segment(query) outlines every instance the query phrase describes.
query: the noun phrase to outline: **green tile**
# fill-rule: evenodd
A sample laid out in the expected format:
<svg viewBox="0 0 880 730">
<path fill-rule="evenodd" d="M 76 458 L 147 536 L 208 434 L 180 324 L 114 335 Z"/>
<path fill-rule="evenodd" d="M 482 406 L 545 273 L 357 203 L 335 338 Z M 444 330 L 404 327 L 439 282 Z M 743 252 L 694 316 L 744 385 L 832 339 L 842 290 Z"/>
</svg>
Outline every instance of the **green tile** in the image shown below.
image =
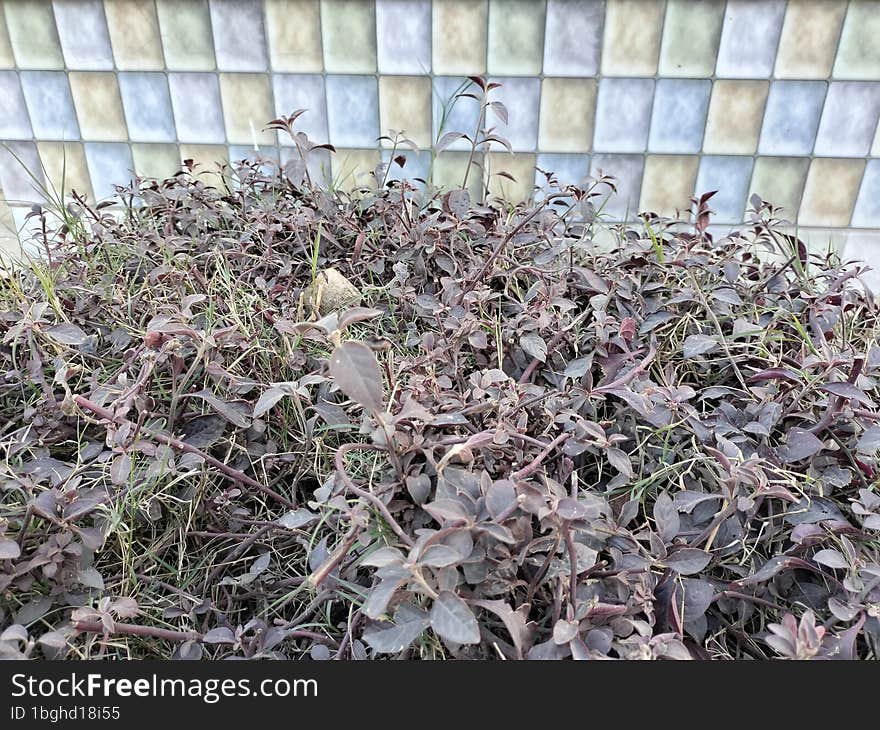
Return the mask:
<svg viewBox="0 0 880 730">
<path fill-rule="evenodd" d="M 321 72 L 323 68 L 320 23 L 320 5 L 318 0 L 266 0 L 265 6 L 267 31 L 271 66 L 274 71 L 301 73 Z"/>
<path fill-rule="evenodd" d="M 756 193 L 764 200 L 783 208 L 783 217 L 791 222 L 795 220 L 799 209 L 810 162 L 809 158 L 783 157 L 758 157 L 755 164 L 749 194 Z"/>
<path fill-rule="evenodd" d="M 710 77 L 714 72 L 723 19 L 725 4 L 723 0 L 704 0 L 698 3 L 691 0 L 669 0 L 667 5 L 659 63 L 659 72 L 661 76 L 685 77 Z"/>
<path fill-rule="evenodd" d="M 638 77 L 653 76 L 657 71 L 661 29 L 663 24 L 663 4 L 654 0 L 609 0 L 606 7 L 604 26 L 601 67 L 603 75 Z"/>
<path fill-rule="evenodd" d="M 132 145 L 132 156 L 136 174 L 142 177 L 150 177 L 160 179 L 165 179 L 170 177 L 181 168 L 181 156 L 177 146 L 173 144 L 159 144 L 137 143 Z"/>
<path fill-rule="evenodd" d="M 486 56 L 488 3 L 484 0 L 443 0 L 432 4 L 432 34 L 433 72 L 438 75 L 483 75 L 486 71 Z"/>
<path fill-rule="evenodd" d="M 164 61 L 157 19 L 155 3 L 151 0 L 105 0 L 104 7 L 116 65 L 118 69 L 147 71 L 164 69 Z"/>
<path fill-rule="evenodd" d="M 465 152 L 444 151 L 438 154 L 434 162 L 432 173 L 432 182 L 437 186 L 447 190 L 460 189 L 464 178 L 464 172 L 468 164 L 469 154 Z M 468 178 L 468 188 L 473 196 L 478 196 L 482 187 L 482 170 L 474 164 L 471 168 Z M 478 153 L 474 158 L 474 163 L 482 164 L 482 155 Z"/>
<path fill-rule="evenodd" d="M 15 60 L 19 68 L 52 70 L 64 68 L 64 61 L 57 33 L 51 4 L 42 0 L 20 0 L 16 2 L 4 2 L 6 23 Z"/>
<path fill-rule="evenodd" d="M 324 61 L 326 71 L 330 73 L 374 73 L 376 69 L 376 51 L 375 6 L 372 0 L 324 0 L 321 4 L 321 21 Z"/>
<path fill-rule="evenodd" d="M 167 67 L 172 70 L 187 71 L 203 71 L 215 69 L 215 61 L 209 9 L 206 0 L 156 0 L 156 6 L 162 43 Z"/>
<path fill-rule="evenodd" d="M 543 57 L 543 36 L 545 20 L 545 3 L 528 0 L 491 0 L 489 6 L 488 67 L 489 74 L 508 75 L 535 75 L 541 73 Z"/>
</svg>

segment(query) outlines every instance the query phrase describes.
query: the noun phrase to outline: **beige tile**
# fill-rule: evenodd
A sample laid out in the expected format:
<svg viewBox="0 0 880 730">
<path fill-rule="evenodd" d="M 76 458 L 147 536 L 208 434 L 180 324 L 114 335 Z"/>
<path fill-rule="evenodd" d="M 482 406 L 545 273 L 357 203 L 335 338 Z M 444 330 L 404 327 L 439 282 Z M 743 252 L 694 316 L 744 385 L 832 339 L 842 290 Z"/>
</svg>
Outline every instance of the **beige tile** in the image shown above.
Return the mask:
<svg viewBox="0 0 880 730">
<path fill-rule="evenodd" d="M 222 166 L 228 165 L 228 146 L 222 145 L 181 144 L 179 150 L 181 161 L 190 159 L 199 165 L 195 171 L 196 176 L 202 179 L 208 184 L 216 186 L 224 184 L 224 176 L 221 172 Z"/>
<path fill-rule="evenodd" d="M 428 76 L 420 77 L 394 76 L 383 75 L 379 77 L 380 134 L 390 135 L 389 130 L 401 131 L 421 148 L 431 147 L 431 80 Z M 391 145 L 387 142 L 382 142 L 386 147 Z"/>
<path fill-rule="evenodd" d="M 543 152 L 588 152 L 592 142 L 596 100 L 596 83 L 594 79 L 552 78 L 545 78 L 542 84 L 539 127 L 539 138 L 538 149 Z"/>
<path fill-rule="evenodd" d="M 6 273 L 3 267 L 13 263 L 21 256 L 22 252 L 17 230 L 17 226 L 10 207 L 4 198 L 0 197 L 0 278 L 2 278 Z"/>
<path fill-rule="evenodd" d="M 321 42 L 320 7 L 318 0 L 266 0 L 265 6 L 267 31 L 271 66 L 274 71 L 305 73 L 321 72 L 323 68 L 323 60 Z"/>
<path fill-rule="evenodd" d="M 156 5 L 161 36 L 166 64 L 169 69 L 181 71 L 199 71 L 214 70 L 215 60 L 210 15 L 206 0 L 156 0 Z"/>
<path fill-rule="evenodd" d="M 378 150 L 367 150 L 341 149 L 331 156 L 331 171 L 333 179 L 333 186 L 338 190 L 350 191 L 356 188 L 367 187 L 376 188 L 376 181 L 374 173 L 380 159 Z"/>
<path fill-rule="evenodd" d="M 232 144 L 256 144 L 275 145 L 275 134 L 270 130 L 264 130 L 265 125 L 275 117 L 268 76 L 264 74 L 238 73 L 220 73 L 220 86 L 227 140 Z"/>
<path fill-rule="evenodd" d="M 0 11 L 0 68 L 8 69 L 15 68 L 16 64 L 6 23 L 5 14 Z"/>
<path fill-rule="evenodd" d="M 488 73 L 502 76 L 535 75 L 541 72 L 543 60 L 543 33 L 545 21 L 545 6 L 543 2 L 534 2 L 530 0 L 489 0 L 488 46 Z"/>
<path fill-rule="evenodd" d="M 758 157 L 755 164 L 749 194 L 756 193 L 764 200 L 784 209 L 781 215 L 786 219 L 792 221 L 796 219 L 800 205 L 810 161 L 806 158 L 782 157 Z"/>
<path fill-rule="evenodd" d="M 323 46 L 324 66 L 328 73 L 374 73 L 376 69 L 376 49 L 375 8 L 373 0 L 321 0 L 321 23 Z"/>
<path fill-rule="evenodd" d="M 788 3 L 779 43 L 774 74 L 778 78 L 807 79 L 825 79 L 830 75 L 841 26 L 846 10 L 846 0 L 800 0 Z"/>
<path fill-rule="evenodd" d="M 667 4 L 660 51 L 659 72 L 660 76 L 699 78 L 713 75 L 715 68 L 725 8 L 725 0 L 705 0 L 701 2 L 690 0 L 669 0 Z"/>
<path fill-rule="evenodd" d="M 64 68 L 64 61 L 56 28 L 51 3 L 41 0 L 17 0 L 4 3 L 6 25 L 13 54 L 18 67 L 24 69 L 56 70 Z"/>
<path fill-rule="evenodd" d="M 842 79 L 875 80 L 880 79 L 880 3 L 875 0 L 851 0 L 844 22 L 834 68 L 834 77 Z"/>
<path fill-rule="evenodd" d="M 82 139 L 89 141 L 125 141 L 128 137 L 116 75 L 111 72 L 69 72 L 69 79 Z"/>
<path fill-rule="evenodd" d="M 807 226 L 848 226 L 866 162 L 860 159 L 844 159 L 816 158 L 811 163 L 804 191 L 798 223 Z"/>
<path fill-rule="evenodd" d="M 514 155 L 503 153 L 491 153 L 487 154 L 489 178 L 488 185 L 490 195 L 498 196 L 509 202 L 522 202 L 528 199 L 532 194 L 534 189 L 536 157 L 532 154 L 526 153 L 518 153 Z M 516 179 L 512 180 L 499 174 L 501 172 L 507 173 Z"/>
<path fill-rule="evenodd" d="M 690 200 L 693 196 L 699 164 L 699 156 L 649 155 L 646 159 L 643 177 L 639 209 L 656 213 L 661 216 L 674 217 L 677 210 L 682 211 L 682 217 L 687 219 L 687 212 L 691 206 Z"/>
<path fill-rule="evenodd" d="M 656 0 L 608 0 L 606 7 L 601 68 L 604 75 L 641 77 L 654 75 L 657 69 L 664 5 Z"/>
<path fill-rule="evenodd" d="M 162 180 L 172 176 L 180 170 L 182 156 L 176 144 L 160 144 L 136 143 L 132 146 L 132 158 L 136 174 L 141 177 L 155 178 Z"/>
<path fill-rule="evenodd" d="M 155 4 L 154 0 L 105 0 L 105 12 L 116 66 L 122 70 L 162 70 L 165 66 Z"/>
<path fill-rule="evenodd" d="M 94 200 L 89 173 L 82 144 L 71 142 L 51 142 L 45 141 L 37 143 L 40 160 L 45 172 L 45 176 L 57 195 L 64 193 L 65 199 L 69 199 L 72 192 L 76 192 Z"/>
<path fill-rule="evenodd" d="M 432 38 L 433 70 L 438 75 L 480 75 L 486 72 L 488 5 L 487 0 L 445 0 L 432 3 Z"/>
<path fill-rule="evenodd" d="M 716 80 L 713 85 L 704 140 L 703 151 L 708 154 L 741 154 L 750 155 L 755 153 L 760 132 L 769 85 L 768 81 L 746 80 Z"/>
<path fill-rule="evenodd" d="M 445 190 L 460 189 L 464 178 L 464 174 L 468 164 L 469 154 L 465 152 L 444 151 L 438 154 L 434 161 L 432 173 L 432 181 L 434 185 Z M 468 176 L 468 189 L 475 200 L 481 193 L 483 184 L 482 161 L 482 156 L 478 153 L 475 157 Z"/>
</svg>

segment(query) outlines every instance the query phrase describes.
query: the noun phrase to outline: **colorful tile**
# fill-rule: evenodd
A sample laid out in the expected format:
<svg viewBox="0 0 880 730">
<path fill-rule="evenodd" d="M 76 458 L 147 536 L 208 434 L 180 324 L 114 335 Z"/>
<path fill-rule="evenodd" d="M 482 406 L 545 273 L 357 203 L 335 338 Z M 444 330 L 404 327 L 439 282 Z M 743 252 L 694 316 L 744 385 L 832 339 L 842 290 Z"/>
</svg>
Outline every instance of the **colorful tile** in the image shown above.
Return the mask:
<svg viewBox="0 0 880 730">
<path fill-rule="evenodd" d="M 712 85 L 709 80 L 661 79 L 657 81 L 652 112 L 652 117 L 648 149 L 653 152 L 668 153 L 698 153 L 702 145 L 709 101 Z"/>
<path fill-rule="evenodd" d="M 431 0 L 376 0 L 377 61 L 379 74 L 425 74 L 431 71 Z"/>
<path fill-rule="evenodd" d="M 528 200 L 534 191 L 536 155 L 523 153 L 513 155 L 506 153 L 491 152 L 487 155 L 488 173 L 488 189 L 490 195 L 499 196 L 511 202 L 520 202 Z M 514 180 L 510 179 L 505 175 L 511 176 Z"/>
<path fill-rule="evenodd" d="M 766 107 L 758 151 L 763 155 L 808 155 L 812 153 L 825 99 L 827 84 L 821 81 L 774 81 L 771 85 Z"/>
<path fill-rule="evenodd" d="M 546 177 L 541 171 L 552 173 L 555 177 L 560 186 L 575 185 L 583 188 L 590 169 L 590 159 L 588 154 L 552 154 L 542 153 L 537 156 L 535 179 L 535 185 L 540 188 L 548 188 Z"/>
<path fill-rule="evenodd" d="M 45 182 L 36 145 L 32 142 L 11 142 L 0 146 L 0 188 L 3 198 L 9 203 L 17 204 L 38 202 L 45 200 L 40 188 Z"/>
<path fill-rule="evenodd" d="M 56 25 L 66 65 L 69 69 L 80 70 L 113 70 L 113 55 L 102 0 L 54 0 L 53 5 Z"/>
<path fill-rule="evenodd" d="M 754 154 L 757 147 L 769 85 L 768 81 L 734 80 L 719 80 L 714 83 L 710 102 L 703 148 L 704 152 L 711 154 Z"/>
<path fill-rule="evenodd" d="M 743 156 L 722 156 L 704 155 L 700 161 L 695 191 L 695 198 L 714 189 L 718 191 L 709 204 L 713 211 L 712 222 L 716 224 L 732 224 L 742 222 L 745 210 L 748 190 L 752 175 L 753 158 Z"/>
<path fill-rule="evenodd" d="M 479 88 L 469 80 L 458 77 L 434 77 L 432 95 L 433 103 L 433 137 L 436 142 L 449 132 L 459 132 L 473 136 L 479 120 L 480 106 L 478 101 L 472 98 L 458 95 L 462 93 L 480 94 Z M 469 143 L 460 139 L 444 148 L 451 150 L 462 150 L 469 148 Z"/>
<path fill-rule="evenodd" d="M 403 157 L 405 164 L 401 167 L 392 157 L 392 150 L 383 150 L 381 156 L 382 161 L 387 165 L 386 180 L 406 180 L 413 184 L 419 184 L 415 181 L 418 179 L 427 181 L 430 177 L 431 165 L 431 151 L 416 151 L 408 149 L 398 149 L 394 154 L 394 158 Z"/>
<path fill-rule="evenodd" d="M 0 106 L 0 140 L 29 139 L 33 136 L 27 109 L 18 74 L 12 71 L 0 71 L 0 98 L 3 102 Z"/>
<path fill-rule="evenodd" d="M 179 71 L 209 71 L 215 69 L 214 45 L 209 8 L 206 0 L 155 0 L 164 54 L 168 69 Z"/>
<path fill-rule="evenodd" d="M 587 152 L 591 146 L 596 105 L 596 83 L 594 79 L 554 78 L 545 78 L 542 83 L 539 126 L 538 149 L 543 152 Z"/>
<path fill-rule="evenodd" d="M 488 72 L 492 74 L 512 76 L 526 76 L 540 74 L 542 69 L 543 45 L 545 18 L 545 3 L 528 0 L 489 0 L 488 48 Z"/>
<path fill-rule="evenodd" d="M 44 0 L 18 0 L 14 2 L 4 2 L 3 7 L 12 50 L 18 68 L 25 69 L 56 70 L 64 68 L 64 60 L 56 28 L 52 5 Z"/>
<path fill-rule="evenodd" d="M 215 52 L 218 70 L 223 71 L 263 71 L 267 69 L 266 37 L 264 32 L 262 4 L 261 0 L 210 0 L 211 22 L 213 31 Z"/>
<path fill-rule="evenodd" d="M 772 73 L 785 10 L 785 0 L 728 0 L 717 60 L 716 76 L 728 78 L 766 78 Z"/>
<path fill-rule="evenodd" d="M 547 4 L 543 65 L 543 73 L 547 76 L 563 76 L 582 77 L 595 75 L 598 71 L 601 52 L 604 5 L 600 0 L 549 0 Z"/>
<path fill-rule="evenodd" d="M 115 186 L 128 186 L 133 178 L 134 168 L 129 145 L 120 143 L 85 143 L 85 151 L 91 182 L 95 197 L 99 201 L 110 198 L 116 195 Z"/>
<path fill-rule="evenodd" d="M 67 75 L 63 72 L 49 71 L 22 71 L 20 77 L 22 88 L 35 138 L 50 140 L 76 140 L 80 134 Z"/>
<path fill-rule="evenodd" d="M 812 226 L 849 226 L 851 216 L 865 167 L 865 161 L 857 159 L 843 159 L 817 158 L 812 161 L 808 174 L 798 220 L 799 225 Z"/>
<path fill-rule="evenodd" d="M 843 81 L 830 83 L 827 94 L 815 145 L 816 156 L 839 157 L 862 157 L 867 155 L 871 146 L 880 116 L 880 83 Z"/>
<path fill-rule="evenodd" d="M 796 219 L 810 163 L 809 158 L 761 156 L 756 161 L 748 194 L 756 193 L 763 199 L 783 209 L 783 216 L 792 222 Z"/>
<path fill-rule="evenodd" d="M 326 89 L 328 113 L 328 126 L 330 141 L 335 147 L 368 148 L 377 146 L 379 115 L 377 85 L 376 77 L 371 76 L 326 76 Z"/>
<path fill-rule="evenodd" d="M 332 182 L 331 153 L 327 150 L 314 150 L 309 153 L 307 157 L 307 170 L 312 183 L 316 185 L 327 186 Z M 294 148 L 290 147 L 280 149 L 280 160 L 282 168 L 295 160 L 300 160 L 299 152 Z"/>
<path fill-rule="evenodd" d="M 441 2 L 432 2 L 432 65 L 434 73 L 441 75 L 481 75 L 486 72 L 488 9 L 488 0 L 445 0 Z"/>
<path fill-rule="evenodd" d="M 231 144 L 274 145 L 276 141 L 275 132 L 264 128 L 275 117 L 272 101 L 272 94 L 268 74 L 234 73 L 220 73 L 220 88 L 226 132 L 226 138 Z"/>
<path fill-rule="evenodd" d="M 847 6 L 847 0 L 800 0 L 788 3 L 779 43 L 774 73 L 777 79 L 825 79 L 830 75 L 843 20 Z"/>
<path fill-rule="evenodd" d="M 880 41 L 880 5 L 874 0 L 851 0 L 844 22 L 833 72 L 834 77 L 839 79 L 880 80 Z"/>
<path fill-rule="evenodd" d="M 649 211 L 665 217 L 687 219 L 695 186 L 700 157 L 688 155 L 648 155 L 646 159 L 639 207 L 639 211 Z"/>
<path fill-rule="evenodd" d="M 64 194 L 65 199 L 70 198 L 72 191 L 94 200 L 90 177 L 82 144 L 77 142 L 58 142 L 42 141 L 37 143 L 38 151 L 47 182 L 54 189 L 54 194 L 60 196 Z"/>
<path fill-rule="evenodd" d="M 380 134 L 391 135 L 390 130 L 401 131 L 421 148 L 430 147 L 432 140 L 431 128 L 432 120 L 431 79 L 426 76 L 379 76 Z M 389 142 L 383 140 L 383 146 L 390 146 Z"/>
<path fill-rule="evenodd" d="M 445 190 L 461 189 L 465 176 L 465 172 L 468 167 L 469 156 L 468 152 L 444 151 L 436 156 L 432 170 L 432 182 L 438 187 Z M 474 157 L 470 167 L 470 171 L 467 176 L 467 188 L 474 199 L 481 195 L 483 183 L 482 172 L 482 155 L 478 153 Z"/>
<path fill-rule="evenodd" d="M 617 193 L 605 198 L 603 187 L 597 188 L 597 192 L 603 193 L 603 197 L 594 198 L 593 202 L 602 217 L 616 221 L 631 220 L 638 212 L 640 193 L 646 158 L 642 155 L 593 154 L 591 158 L 590 175 L 596 178 L 602 173 L 611 175 L 616 179 Z"/>
<path fill-rule="evenodd" d="M 127 131 L 116 74 L 109 72 L 70 72 L 69 80 L 80 131 L 83 139 L 93 141 L 121 141 L 127 139 Z"/>
<path fill-rule="evenodd" d="M 0 68 L 8 69 L 12 69 L 16 67 L 15 59 L 6 23 L 5 14 L 0 11 Z"/>
<path fill-rule="evenodd" d="M 867 162 L 851 221 L 851 226 L 870 228 L 880 228 L 880 160 L 875 159 Z"/>
<path fill-rule="evenodd" d="M 847 234 L 845 244 L 842 251 L 843 261 L 876 262 L 878 253 L 878 235 L 876 231 L 868 232 L 851 231 Z M 859 276 L 859 280 L 874 293 L 880 293 L 880 267 L 874 265 L 867 271 Z"/>
<path fill-rule="evenodd" d="M 204 73 L 169 73 L 168 78 L 172 104 L 176 124 L 178 140 L 185 143 L 195 143 L 208 144 L 226 142 L 225 129 L 220 98 L 219 82 L 216 74 Z"/>
<path fill-rule="evenodd" d="M 608 0 L 605 15 L 601 68 L 604 75 L 637 77 L 654 75 L 657 70 L 664 7 L 663 3 L 652 0 Z"/>
<path fill-rule="evenodd" d="M 644 152 L 647 146 L 650 125 L 654 83 L 653 79 L 602 78 L 599 87 L 593 149 L 602 152 Z"/>
<path fill-rule="evenodd" d="M 133 143 L 131 147 L 134 169 L 139 177 L 155 178 L 161 180 L 172 177 L 181 168 L 181 158 L 179 150 L 176 144 L 157 144 Z"/>
<path fill-rule="evenodd" d="M 265 0 L 266 26 L 271 66 L 274 71 L 306 73 L 320 73 L 323 69 L 323 58 L 321 44 L 320 9 L 319 0 Z"/>
<path fill-rule="evenodd" d="M 334 187 L 341 190 L 348 191 L 365 187 L 374 189 L 377 185 L 375 171 L 380 159 L 378 150 L 339 149 L 336 154 L 331 156 L 331 169 Z"/>
<path fill-rule="evenodd" d="M 659 74 L 663 76 L 697 78 L 710 76 L 714 74 L 725 9 L 725 0 L 704 0 L 698 3 L 691 0 L 668 0 L 663 28 L 663 35 L 660 52 Z"/>
<path fill-rule="evenodd" d="M 508 140 L 514 152 L 525 151 L 535 151 L 537 143 L 539 119 L 541 83 L 537 78 L 510 77 L 490 79 L 502 85 L 490 91 L 490 100 L 501 102 L 506 107 L 508 115 L 508 123 L 503 122 L 492 110 L 488 114 L 487 126 L 495 128 L 495 133 Z"/>
<path fill-rule="evenodd" d="M 165 64 L 155 4 L 154 0 L 104 0 L 105 12 L 115 60 L 117 68 L 121 70 L 151 71 L 165 69 Z"/>
<path fill-rule="evenodd" d="M 376 69 L 376 41 L 375 8 L 373 0 L 321 0 L 321 23 L 325 71 L 329 73 L 353 74 L 360 73 L 374 73 Z"/>
<path fill-rule="evenodd" d="M 143 73 L 121 72 L 118 77 L 129 136 L 132 141 L 143 142 L 173 142 L 176 138 L 176 131 L 167 79 L 165 74 L 151 72 Z"/>
<path fill-rule="evenodd" d="M 276 116 L 287 116 L 299 109 L 308 110 L 295 121 L 294 130 L 304 132 L 312 142 L 323 144 L 329 141 L 327 126 L 327 110 L 323 76 L 316 75 L 272 74 L 275 109 Z M 294 141 L 285 133 L 279 133 L 280 145 L 294 146 Z"/>
<path fill-rule="evenodd" d="M 180 161 L 192 160 L 195 166 L 193 173 L 196 177 L 201 179 L 207 184 L 215 186 L 222 186 L 227 181 L 227 176 L 224 171 L 228 164 L 228 149 L 227 145 L 201 144 L 181 144 L 179 148 Z"/>
</svg>

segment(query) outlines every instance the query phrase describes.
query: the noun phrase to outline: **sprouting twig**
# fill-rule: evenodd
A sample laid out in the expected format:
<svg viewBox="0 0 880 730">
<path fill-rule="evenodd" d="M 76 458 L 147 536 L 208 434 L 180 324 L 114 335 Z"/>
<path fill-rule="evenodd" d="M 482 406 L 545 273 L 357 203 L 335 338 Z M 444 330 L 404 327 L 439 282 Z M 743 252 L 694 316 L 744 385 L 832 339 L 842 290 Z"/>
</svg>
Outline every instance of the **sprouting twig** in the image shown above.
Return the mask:
<svg viewBox="0 0 880 730">
<path fill-rule="evenodd" d="M 545 459 L 560 445 L 566 441 L 571 437 L 572 433 L 563 433 L 558 436 L 540 453 L 528 464 L 524 467 L 511 475 L 511 479 L 525 479 L 537 470 Z"/>
</svg>

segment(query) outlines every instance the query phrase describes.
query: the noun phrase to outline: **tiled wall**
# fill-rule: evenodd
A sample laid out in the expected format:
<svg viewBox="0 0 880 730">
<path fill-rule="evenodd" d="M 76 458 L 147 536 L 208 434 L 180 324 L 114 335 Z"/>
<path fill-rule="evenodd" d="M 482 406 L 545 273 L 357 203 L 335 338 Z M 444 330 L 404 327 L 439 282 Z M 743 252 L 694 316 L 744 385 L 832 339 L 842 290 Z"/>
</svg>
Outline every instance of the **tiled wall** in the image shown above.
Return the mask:
<svg viewBox="0 0 880 730">
<path fill-rule="evenodd" d="M 468 74 L 486 74 L 503 83 L 497 95 L 509 108 L 509 123 L 497 125 L 514 146 L 515 156 L 492 154 L 492 170 L 509 170 L 518 182 L 495 178 L 493 185 L 514 196 L 526 195 L 541 177 L 534 168 L 554 170 L 562 181 L 576 181 L 601 169 L 617 176 L 621 193 L 605 210 L 618 218 L 638 208 L 670 213 L 697 191 L 719 188 L 714 204 L 718 224 L 740 223 L 751 191 L 782 205 L 801 227 L 828 230 L 870 253 L 880 224 L 880 2 L 870 0 L 310 0 L 5 0 L 0 18 L 0 122 L 0 186 L 8 207 L 34 198 L 33 182 L 14 158 L 19 158 L 40 181 L 58 181 L 64 167 L 67 185 L 102 199 L 132 173 L 160 176 L 174 172 L 182 157 L 208 161 L 244 157 L 257 145 L 266 154 L 289 156 L 289 140 L 261 130 L 268 119 L 304 106 L 310 109 L 300 123 L 316 141 L 333 143 L 340 151 L 329 158 L 328 173 L 348 184 L 390 154 L 376 138 L 396 128 L 427 149 L 439 137 L 443 104 Z M 411 154 L 405 173 L 452 185 L 460 180 L 467 155 L 455 144 L 432 163 L 430 153 Z M 464 99 L 451 111 L 444 129 L 472 130 L 476 120 L 476 103 Z"/>
</svg>

